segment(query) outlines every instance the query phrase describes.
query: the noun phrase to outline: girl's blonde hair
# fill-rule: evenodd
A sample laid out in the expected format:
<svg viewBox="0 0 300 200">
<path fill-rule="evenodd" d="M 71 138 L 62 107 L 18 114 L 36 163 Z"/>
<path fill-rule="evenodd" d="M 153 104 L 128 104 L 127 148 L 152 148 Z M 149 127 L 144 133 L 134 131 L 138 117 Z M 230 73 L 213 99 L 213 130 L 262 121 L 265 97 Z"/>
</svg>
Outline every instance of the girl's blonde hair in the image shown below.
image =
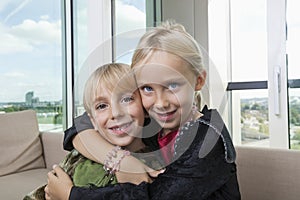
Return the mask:
<svg viewBox="0 0 300 200">
<path fill-rule="evenodd" d="M 85 85 L 83 96 L 83 102 L 85 110 L 88 114 L 92 115 L 94 101 L 95 101 L 100 91 L 100 88 L 105 88 L 112 92 L 116 89 L 120 90 L 127 89 L 131 89 L 132 91 L 136 88 L 134 78 L 131 72 L 130 66 L 126 64 L 120 63 L 109 63 L 111 64 L 106 64 L 96 69 L 90 76 L 87 81 Z"/>
<path fill-rule="evenodd" d="M 175 55 L 186 61 L 190 66 L 192 71 L 197 75 L 201 75 L 204 70 L 202 58 L 202 54 L 199 46 L 196 40 L 185 30 L 184 26 L 171 20 L 167 20 L 157 27 L 148 30 L 141 38 L 139 42 L 132 58 L 131 68 L 141 61 L 146 61 L 156 51 L 165 51 Z"/>
</svg>

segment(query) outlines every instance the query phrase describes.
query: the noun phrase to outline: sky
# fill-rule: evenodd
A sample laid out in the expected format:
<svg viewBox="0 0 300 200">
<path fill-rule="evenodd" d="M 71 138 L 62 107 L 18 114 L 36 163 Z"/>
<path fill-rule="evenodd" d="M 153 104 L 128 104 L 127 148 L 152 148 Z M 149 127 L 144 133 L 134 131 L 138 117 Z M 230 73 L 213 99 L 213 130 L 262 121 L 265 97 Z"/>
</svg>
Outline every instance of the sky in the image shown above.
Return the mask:
<svg viewBox="0 0 300 200">
<path fill-rule="evenodd" d="M 34 96 L 39 98 L 42 101 L 58 101 L 62 99 L 62 68 L 61 35 L 61 0 L 0 0 L 0 36 L 1 40 L 0 47 L 0 102 L 24 102 L 26 93 L 30 91 L 34 91 Z M 122 0 L 125 4 L 118 2 L 120 19 L 126 21 L 127 23 L 120 22 L 118 27 L 119 31 L 126 31 L 127 26 L 123 26 L 128 23 L 128 19 L 138 24 L 142 20 L 141 17 L 145 9 L 140 0 Z M 78 31 L 84 30 L 85 22 L 85 8 L 78 5 L 77 12 L 82 20 L 78 20 Z M 121 12 L 125 10 L 130 10 L 126 15 Z"/>
<path fill-rule="evenodd" d="M 36 0 L 1 0 L 0 7 L 0 36 L 1 40 L 0 47 L 0 83 L 1 87 L 0 94 L 0 102 L 24 102 L 26 93 L 30 91 L 35 91 L 35 96 L 43 100 L 61 100 L 61 70 L 61 31 L 60 4 L 59 0 L 44 1 Z"/>
</svg>

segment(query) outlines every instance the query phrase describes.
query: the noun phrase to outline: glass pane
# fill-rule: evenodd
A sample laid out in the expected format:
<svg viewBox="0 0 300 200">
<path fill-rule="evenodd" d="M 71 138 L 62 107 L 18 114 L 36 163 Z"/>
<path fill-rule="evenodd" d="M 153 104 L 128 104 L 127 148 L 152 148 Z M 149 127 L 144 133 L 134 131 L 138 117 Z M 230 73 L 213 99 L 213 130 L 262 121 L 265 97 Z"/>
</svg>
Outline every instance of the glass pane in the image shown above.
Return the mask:
<svg viewBox="0 0 300 200">
<path fill-rule="evenodd" d="M 237 103 L 233 105 L 239 105 L 240 109 L 236 111 L 237 113 L 232 113 L 233 119 L 233 126 L 237 126 L 241 129 L 236 131 L 240 133 L 240 139 L 239 144 L 250 146 L 254 146 L 269 147 L 269 131 L 268 108 L 268 97 L 267 99 L 268 91 L 266 90 L 249 90 L 245 91 L 233 91 L 233 100 Z"/>
<path fill-rule="evenodd" d="M 146 26 L 146 4 L 145 0 L 115 0 L 115 16 L 116 18 L 114 23 L 115 25 L 115 31 L 114 35 L 116 35 L 115 40 L 115 59 L 117 62 L 121 62 L 129 64 L 131 63 L 131 58 L 134 50 L 140 37 L 144 34 Z"/>
<path fill-rule="evenodd" d="M 267 64 L 267 27 L 266 18 L 267 12 L 266 1 L 262 0 L 231 0 L 231 22 L 232 66 L 232 81 L 251 81 L 266 80 L 268 79 Z"/>
<path fill-rule="evenodd" d="M 300 41 L 299 34 L 300 36 L 300 15 L 299 11 L 300 3 L 298 0 L 287 0 L 287 30 L 288 28 L 287 35 L 287 43 L 288 65 L 288 79 L 293 82 L 293 88 L 289 88 L 289 112 L 290 134 L 290 144 L 292 149 L 300 149 L 300 85 L 299 87 L 300 79 L 300 61 L 298 56 L 300 49 L 299 45 Z"/>
<path fill-rule="evenodd" d="M 73 21 L 73 43 L 74 47 L 73 58 L 74 65 L 73 65 L 75 85 L 74 88 L 74 99 L 75 99 L 74 103 L 75 117 L 81 115 L 84 111 L 82 99 L 82 88 L 84 87 L 84 83 L 79 83 L 77 82 L 81 75 L 81 71 L 84 63 L 88 56 L 88 46 L 89 42 L 88 37 L 88 10 L 89 6 L 88 1 L 74 1 L 72 5 L 73 15 L 72 17 Z M 94 4 L 91 1 L 90 4 Z"/>
<path fill-rule="evenodd" d="M 88 56 L 88 46 L 89 42 L 88 37 L 88 27 L 89 23 L 88 18 L 88 6 L 89 6 L 87 1 L 74 1 L 73 4 L 73 22 L 74 50 L 74 68 L 75 72 L 78 72 L 87 58 Z"/>
<path fill-rule="evenodd" d="M 299 149 L 300 151 L 300 94 L 300 89 L 296 88 L 298 89 L 289 89 L 289 113 L 290 133 L 290 141 L 291 149 Z"/>
<path fill-rule="evenodd" d="M 1 19 L 0 20 L 0 83 L 1 87 L 0 94 L 0 112 L 9 112 L 21 110 L 32 109 L 36 111 L 41 132 L 42 131 L 53 131 L 62 130 L 62 76 L 61 13 L 61 0 L 32 0 L 30 1 L 25 1 L 21 3 L 17 1 L 1 1 L 0 10 Z"/>
<path fill-rule="evenodd" d="M 84 110 L 82 99 L 83 90 L 85 83 L 89 76 L 95 69 L 95 67 L 100 66 L 105 63 L 111 62 L 111 45 L 114 44 L 114 61 L 119 62 L 124 62 L 130 64 L 132 53 L 136 46 L 141 34 L 143 34 L 146 26 L 145 1 L 139 0 L 115 0 L 112 5 L 115 10 L 114 22 L 110 23 L 111 16 L 110 7 L 111 5 L 109 1 L 73 1 L 73 25 L 74 63 L 74 99 L 75 117 L 82 114 Z M 112 25 L 113 27 L 115 37 L 111 38 L 111 32 L 110 32 Z"/>
</svg>

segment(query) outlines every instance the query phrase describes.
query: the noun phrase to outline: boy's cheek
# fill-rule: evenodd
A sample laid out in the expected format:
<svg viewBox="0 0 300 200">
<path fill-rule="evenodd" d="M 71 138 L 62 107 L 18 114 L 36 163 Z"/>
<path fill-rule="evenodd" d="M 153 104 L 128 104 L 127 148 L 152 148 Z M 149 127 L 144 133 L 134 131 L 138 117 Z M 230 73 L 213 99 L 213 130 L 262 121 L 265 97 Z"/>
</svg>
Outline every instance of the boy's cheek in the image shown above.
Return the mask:
<svg viewBox="0 0 300 200">
<path fill-rule="evenodd" d="M 152 100 L 147 97 L 143 96 L 145 97 L 142 96 L 142 102 L 143 106 L 147 112 L 149 111 L 153 103 L 152 104 Z"/>
</svg>

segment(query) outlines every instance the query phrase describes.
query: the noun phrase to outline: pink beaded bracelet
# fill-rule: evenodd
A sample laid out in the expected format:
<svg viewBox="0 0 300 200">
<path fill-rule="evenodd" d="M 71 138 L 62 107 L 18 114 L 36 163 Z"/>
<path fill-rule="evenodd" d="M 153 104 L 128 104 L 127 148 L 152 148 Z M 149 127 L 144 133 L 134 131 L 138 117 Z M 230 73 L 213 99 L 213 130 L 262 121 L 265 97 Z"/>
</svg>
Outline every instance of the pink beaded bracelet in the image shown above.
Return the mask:
<svg viewBox="0 0 300 200">
<path fill-rule="evenodd" d="M 111 150 L 106 156 L 106 158 L 104 162 L 104 166 L 103 167 L 107 174 L 114 174 L 120 170 L 120 163 L 125 156 L 129 156 L 130 154 L 130 152 L 126 150 L 121 150 L 123 149 L 119 146 L 117 146 Z M 123 151 L 123 153 L 118 159 L 118 155 L 117 152 L 119 151 Z"/>
</svg>

